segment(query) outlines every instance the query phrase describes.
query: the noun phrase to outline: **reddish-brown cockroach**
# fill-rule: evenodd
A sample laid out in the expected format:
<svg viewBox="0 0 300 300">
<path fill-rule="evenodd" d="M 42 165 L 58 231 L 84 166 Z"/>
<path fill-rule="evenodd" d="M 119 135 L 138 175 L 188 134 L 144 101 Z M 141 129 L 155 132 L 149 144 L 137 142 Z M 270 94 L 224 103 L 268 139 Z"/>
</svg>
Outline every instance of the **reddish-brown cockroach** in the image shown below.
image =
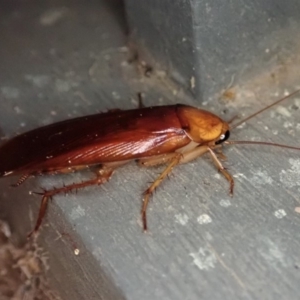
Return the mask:
<svg viewBox="0 0 300 300">
<path fill-rule="evenodd" d="M 160 164 L 168 164 L 165 169 L 145 192 L 141 211 L 144 230 L 147 230 L 146 211 L 150 196 L 176 165 L 190 161 L 204 154 L 209 153 L 216 167 L 230 183 L 230 194 L 233 194 L 234 182 L 233 178 L 223 166 L 214 150 L 221 147 L 222 143 L 227 145 L 238 144 L 255 144 L 276 146 L 299 150 L 300 148 L 266 142 L 238 141 L 226 141 L 230 134 L 229 129 L 234 128 L 300 91 L 298 90 L 293 93 L 281 99 L 230 127 L 229 124 L 210 112 L 181 104 L 166 106 L 159 106 L 122 111 L 118 110 L 67 120 L 33 130 L 19 135 L 5 143 L 0 149 L 0 177 L 12 175 L 22 175 L 15 185 L 17 186 L 24 182 L 29 176 L 70 172 L 93 166 L 98 167 L 97 177 L 80 183 L 76 183 L 40 193 L 42 197 L 38 218 L 33 233 L 38 230 L 46 211 L 48 200 L 54 195 L 64 192 L 106 182 L 116 168 L 132 160 L 136 160 L 144 166 L 152 166 Z"/>
</svg>

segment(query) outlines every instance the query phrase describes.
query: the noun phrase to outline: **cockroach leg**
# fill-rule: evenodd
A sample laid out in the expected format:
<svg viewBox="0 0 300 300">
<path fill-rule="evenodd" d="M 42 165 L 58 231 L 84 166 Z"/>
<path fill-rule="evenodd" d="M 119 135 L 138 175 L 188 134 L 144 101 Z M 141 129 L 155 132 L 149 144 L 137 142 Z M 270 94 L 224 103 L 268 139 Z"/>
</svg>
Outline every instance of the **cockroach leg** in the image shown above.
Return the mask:
<svg viewBox="0 0 300 300">
<path fill-rule="evenodd" d="M 147 167 L 157 166 L 158 165 L 165 164 L 171 160 L 174 156 L 174 153 L 167 153 L 169 154 L 157 155 L 159 156 L 150 157 L 142 159 L 139 159 L 138 162 L 140 166 Z"/>
<path fill-rule="evenodd" d="M 208 146 L 204 145 L 205 146 L 200 146 L 184 153 L 183 156 L 182 160 L 180 161 L 181 165 L 182 163 L 186 163 L 191 161 L 201 156 L 207 152 L 208 150 Z"/>
<path fill-rule="evenodd" d="M 227 159 L 227 157 L 223 154 L 222 149 L 219 149 L 219 150 L 214 153 L 217 155 L 217 156 L 219 160 L 221 160 L 226 161 Z"/>
<path fill-rule="evenodd" d="M 17 187 L 21 185 L 23 183 L 29 178 L 31 174 L 25 174 L 21 176 L 16 183 L 11 185 L 13 187 Z"/>
<path fill-rule="evenodd" d="M 143 97 L 141 92 L 140 92 L 136 95 L 138 95 L 138 108 L 145 108 L 145 105 L 143 103 Z"/>
<path fill-rule="evenodd" d="M 204 146 L 199 146 L 191 150 L 187 151 L 183 153 L 171 153 L 166 155 L 162 155 L 151 158 L 144 159 L 140 159 L 139 163 L 145 166 L 152 166 L 165 163 L 170 160 L 170 162 L 164 171 L 144 193 L 143 205 L 141 211 L 143 224 L 143 228 L 146 232 L 147 228 L 147 219 L 146 212 L 150 197 L 153 192 L 161 183 L 177 164 L 180 164 L 189 162 L 208 152 L 210 153 L 212 157 L 214 162 L 218 169 L 225 177 L 229 181 L 230 185 L 230 194 L 233 195 L 234 181 L 231 175 L 223 166 L 219 160 L 217 156 L 209 146 L 203 145 Z M 222 145 L 216 145 L 213 149 L 220 149 Z M 225 156 L 221 153 L 222 158 Z"/>
<path fill-rule="evenodd" d="M 179 152 L 174 155 L 173 153 L 173 157 L 171 161 L 165 169 L 160 175 L 144 193 L 144 197 L 143 202 L 141 213 L 142 216 L 143 226 L 144 231 L 147 231 L 147 219 L 146 212 L 149 201 L 151 195 L 154 191 L 161 183 L 172 170 L 175 166 L 179 164 L 183 156 Z"/>
<path fill-rule="evenodd" d="M 213 161 L 218 169 L 228 181 L 230 185 L 230 193 L 231 197 L 233 195 L 234 185 L 234 180 L 231 174 L 224 168 L 222 164 L 219 160 L 217 156 L 214 152 L 210 147 L 207 147 L 207 149 L 209 152 L 213 160 Z"/>
<path fill-rule="evenodd" d="M 112 175 L 114 170 L 115 169 L 104 166 L 102 166 L 98 173 L 97 177 L 96 178 L 85 181 L 64 186 L 60 188 L 55 188 L 51 190 L 47 190 L 40 193 L 35 193 L 43 196 L 42 199 L 40 207 L 37 221 L 33 231 L 28 234 L 28 238 L 30 237 L 37 232 L 41 224 L 46 212 L 48 204 L 48 202 L 53 196 L 58 194 L 61 193 L 66 193 L 71 191 L 75 189 L 79 189 L 87 187 L 87 186 L 98 185 L 102 184 L 108 181 Z"/>
</svg>

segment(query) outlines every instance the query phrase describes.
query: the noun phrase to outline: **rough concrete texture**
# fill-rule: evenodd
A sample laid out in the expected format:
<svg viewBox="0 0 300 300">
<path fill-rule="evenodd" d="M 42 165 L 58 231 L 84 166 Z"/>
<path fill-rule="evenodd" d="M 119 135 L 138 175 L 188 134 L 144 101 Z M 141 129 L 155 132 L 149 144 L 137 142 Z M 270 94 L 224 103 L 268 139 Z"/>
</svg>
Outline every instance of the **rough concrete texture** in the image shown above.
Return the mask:
<svg viewBox="0 0 300 300">
<path fill-rule="evenodd" d="M 59 195 L 52 200 L 39 240 L 49 253 L 49 278 L 64 299 L 173 299 L 195 300 L 200 299 L 299 299 L 299 245 L 300 217 L 299 212 L 299 152 L 260 146 L 231 146 L 223 149 L 229 159 L 224 163 L 235 179 L 236 186 L 233 198 L 228 195 L 228 183 L 218 173 L 207 156 L 185 165 L 178 166 L 154 195 L 148 211 L 149 233 L 142 233 L 140 214 L 142 193 L 163 168 L 143 169 L 132 163 L 119 169 L 108 184 L 88 188 L 73 194 Z M 1 39 L 0 56 L 0 122 L 2 138 L 12 137 L 16 134 L 53 122 L 118 107 L 124 109 L 137 106 L 136 92 L 145 92 L 145 105 L 171 104 L 179 102 L 197 105 L 192 99 L 187 98 L 162 76 L 153 78 L 144 77 L 142 68 L 130 62 L 131 54 L 126 47 L 123 22 L 115 16 L 114 9 L 100 1 L 90 1 L 88 5 L 80 1 L 46 1 L 42 3 L 35 1 L 1 1 L 0 32 Z M 280 61 L 275 69 L 259 74 L 242 86 L 236 86 L 234 80 L 211 102 L 204 101 L 203 106 L 227 120 L 238 114 L 243 118 L 300 86 L 298 80 L 299 60 L 296 55 Z M 69 175 L 47 176 L 30 179 L 17 189 L 9 186 L 18 179 L 13 177 L 0 180 L 0 216 L 9 221 L 14 231 L 22 238 L 33 227 L 41 197 L 28 193 L 43 188 L 57 187 L 89 177 L 88 171 Z M 232 140 L 264 140 L 299 146 L 300 122 L 300 96 L 296 96 L 233 130 Z"/>
</svg>

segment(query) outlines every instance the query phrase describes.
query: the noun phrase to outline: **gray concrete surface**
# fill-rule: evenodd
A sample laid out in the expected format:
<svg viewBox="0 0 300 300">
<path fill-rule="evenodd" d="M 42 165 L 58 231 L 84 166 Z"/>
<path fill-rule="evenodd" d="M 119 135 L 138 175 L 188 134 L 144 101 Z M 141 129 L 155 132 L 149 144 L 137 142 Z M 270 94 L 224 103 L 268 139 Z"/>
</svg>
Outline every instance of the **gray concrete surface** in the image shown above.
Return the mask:
<svg viewBox="0 0 300 300">
<path fill-rule="evenodd" d="M 59 290 L 63 299 L 173 299 L 195 300 L 200 299 L 299 299 L 300 261 L 300 216 L 296 209 L 299 205 L 300 158 L 299 152 L 253 146 L 224 148 L 228 160 L 225 164 L 235 178 L 236 186 L 233 199 L 228 194 L 228 184 L 217 172 L 207 156 L 177 168 L 155 194 L 148 213 L 149 233 L 143 234 L 140 220 L 141 194 L 162 168 L 142 169 L 133 163 L 119 169 L 110 182 L 101 187 L 91 187 L 74 194 L 56 196 L 50 206 L 39 240 L 49 255 L 49 275 L 53 286 Z M 196 101 L 187 98 L 160 78 L 144 78 L 135 64 L 128 64 L 129 53 L 125 43 L 124 24 L 115 14 L 113 8 L 100 1 L 90 1 L 88 5 L 80 1 L 46 1 L 42 3 L 35 1 L 1 1 L 0 12 L 0 123 L 2 139 L 53 122 L 118 107 L 123 109 L 136 107 L 136 92 L 144 91 L 146 105 L 172 104 L 178 102 L 199 105 Z M 296 52 L 294 56 L 289 56 L 274 68 L 256 76 L 242 86 L 236 86 L 211 102 L 204 101 L 203 106 L 228 120 L 234 115 L 245 116 L 299 87 L 299 59 Z M 16 189 L 9 186 L 18 179 L 13 177 L 0 180 L 0 216 L 8 220 L 19 238 L 24 238 L 34 223 L 41 198 L 28 192 L 81 180 L 90 175 L 84 172 L 61 176 L 45 176 L 31 179 Z M 299 146 L 300 122 L 300 95 L 232 131 L 232 139 L 265 140 Z"/>
<path fill-rule="evenodd" d="M 226 1 L 220 0 L 207 1 L 199 0 L 157 0 L 147 1 L 125 0 L 131 37 L 134 45 L 138 47 L 141 58 L 146 57 L 147 61 L 153 59 L 154 63 L 160 68 L 168 71 L 170 77 L 181 84 L 198 98 L 213 99 L 213 95 L 230 83 L 233 77 L 235 84 L 239 84 L 261 72 L 273 67 L 283 58 L 292 54 L 299 39 L 300 2 L 296 0 L 283 1 L 279 0 L 267 0 L 259 1 L 237 0 Z"/>
</svg>

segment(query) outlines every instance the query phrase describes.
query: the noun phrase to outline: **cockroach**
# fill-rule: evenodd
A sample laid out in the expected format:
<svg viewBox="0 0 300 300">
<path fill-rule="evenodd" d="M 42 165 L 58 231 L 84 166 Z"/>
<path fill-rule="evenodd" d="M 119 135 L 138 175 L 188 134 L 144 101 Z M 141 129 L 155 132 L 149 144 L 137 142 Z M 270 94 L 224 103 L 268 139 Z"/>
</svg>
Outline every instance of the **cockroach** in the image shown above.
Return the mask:
<svg viewBox="0 0 300 300">
<path fill-rule="evenodd" d="M 38 194 L 43 195 L 37 220 L 34 229 L 30 234 L 37 232 L 41 224 L 47 208 L 48 200 L 58 193 L 65 193 L 92 185 L 105 183 L 112 175 L 116 168 L 133 160 L 146 167 L 162 164 L 166 164 L 166 168 L 156 179 L 144 193 L 141 213 L 143 224 L 143 229 L 147 230 L 146 212 L 150 196 L 177 164 L 188 162 L 208 152 L 219 172 L 229 181 L 229 193 L 233 195 L 234 185 L 234 180 L 232 176 L 223 166 L 219 158 L 223 155 L 214 151 L 223 145 L 244 144 L 255 144 L 282 147 L 290 149 L 300 150 L 300 148 L 267 142 L 241 141 L 227 141 L 230 135 L 230 129 L 232 129 L 299 92 L 298 90 L 231 126 L 213 113 L 190 106 L 180 104 L 164 106 L 142 107 L 130 110 L 121 110 L 117 109 L 102 113 L 72 119 L 41 127 L 19 135 L 6 142 L 0 149 L 0 177 L 19 175 L 20 177 L 14 186 L 18 186 L 31 176 L 72 172 L 91 167 L 96 167 L 98 171 L 96 177 L 86 181 L 44 191 Z"/>
</svg>

